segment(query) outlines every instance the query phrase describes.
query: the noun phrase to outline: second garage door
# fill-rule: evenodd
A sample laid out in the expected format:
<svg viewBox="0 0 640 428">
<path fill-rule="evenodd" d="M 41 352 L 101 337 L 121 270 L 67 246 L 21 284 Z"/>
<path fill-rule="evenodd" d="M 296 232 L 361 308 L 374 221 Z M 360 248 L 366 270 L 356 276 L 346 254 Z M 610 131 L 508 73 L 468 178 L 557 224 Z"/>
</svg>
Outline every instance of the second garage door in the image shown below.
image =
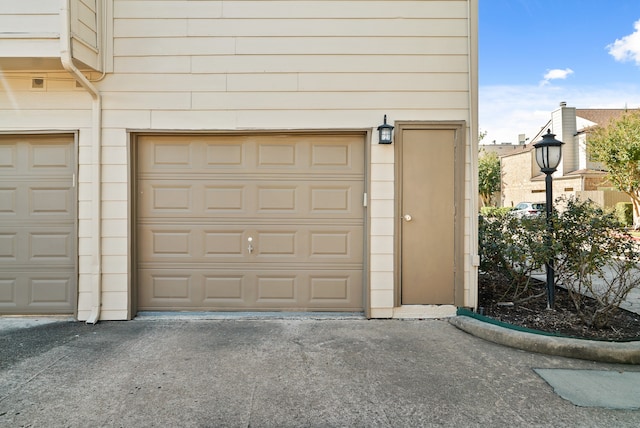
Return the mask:
<svg viewBox="0 0 640 428">
<path fill-rule="evenodd" d="M 74 135 L 12 135 L 0 136 L 0 314 L 74 314 L 76 305 L 77 283 L 77 201 L 74 176 L 76 169 Z"/>
<path fill-rule="evenodd" d="M 364 135 L 292 134 L 210 136 L 140 135 L 136 141 L 136 270 L 139 310 L 272 310 L 361 311 L 363 306 Z"/>
</svg>

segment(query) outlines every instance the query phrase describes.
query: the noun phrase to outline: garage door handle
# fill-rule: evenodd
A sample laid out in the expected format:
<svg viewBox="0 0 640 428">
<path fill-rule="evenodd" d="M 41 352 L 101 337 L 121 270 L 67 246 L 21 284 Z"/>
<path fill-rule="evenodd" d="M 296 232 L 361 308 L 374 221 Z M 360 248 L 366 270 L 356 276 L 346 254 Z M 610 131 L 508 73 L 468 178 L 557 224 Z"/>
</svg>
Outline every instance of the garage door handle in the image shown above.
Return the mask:
<svg viewBox="0 0 640 428">
<path fill-rule="evenodd" d="M 253 247 L 252 243 L 253 239 L 254 238 L 250 237 L 248 239 L 248 251 L 250 255 L 253 251 Z"/>
</svg>

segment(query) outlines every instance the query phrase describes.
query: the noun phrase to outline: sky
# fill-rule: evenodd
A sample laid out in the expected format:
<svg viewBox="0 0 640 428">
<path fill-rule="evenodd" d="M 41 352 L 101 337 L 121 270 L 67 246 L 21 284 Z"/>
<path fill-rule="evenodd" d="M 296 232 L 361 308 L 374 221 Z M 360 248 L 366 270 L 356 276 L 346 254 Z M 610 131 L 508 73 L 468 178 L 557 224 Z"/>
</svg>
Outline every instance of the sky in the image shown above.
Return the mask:
<svg viewBox="0 0 640 428">
<path fill-rule="evenodd" d="M 532 139 L 551 117 L 551 112 L 559 107 L 560 102 L 566 102 L 567 106 L 579 108 L 640 108 L 640 0 L 479 0 L 479 130 L 487 133 L 481 143 L 517 143 L 519 133 Z"/>
</svg>

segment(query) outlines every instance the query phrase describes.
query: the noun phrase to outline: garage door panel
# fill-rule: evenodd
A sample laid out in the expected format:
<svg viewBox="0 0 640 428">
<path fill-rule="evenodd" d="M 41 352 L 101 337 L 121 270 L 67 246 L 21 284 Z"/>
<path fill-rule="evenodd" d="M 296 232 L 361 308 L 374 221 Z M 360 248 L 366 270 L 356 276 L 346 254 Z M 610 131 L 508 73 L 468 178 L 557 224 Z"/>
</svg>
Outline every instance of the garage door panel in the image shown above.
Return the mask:
<svg viewBox="0 0 640 428">
<path fill-rule="evenodd" d="M 67 268 L 75 263 L 75 232 L 73 226 L 44 226 L 40 225 L 31 227 L 17 226 L 0 227 L 0 265 L 9 268 L 13 265 L 16 269 L 19 264 L 31 264 L 32 268 L 36 269 L 40 266 L 58 265 Z"/>
<path fill-rule="evenodd" d="M 263 178 L 253 182 L 238 180 L 220 179 L 212 176 L 207 179 L 200 178 L 189 181 L 183 180 L 171 182 L 165 178 L 146 178 L 140 182 L 138 194 L 138 217 L 142 220 L 150 217 L 157 218 L 168 217 L 177 220 L 187 218 L 202 218 L 210 221 L 212 215 L 222 219 L 226 217 L 234 219 L 255 217 L 292 218 L 330 218 L 362 220 L 363 214 L 362 199 L 365 185 L 360 181 L 344 177 L 337 180 L 323 180 L 287 179 L 275 180 Z"/>
<path fill-rule="evenodd" d="M 197 157 L 193 152 L 193 145 L 166 143 L 157 143 L 150 147 L 152 150 L 152 156 L 147 158 L 149 162 L 148 166 L 150 170 L 155 170 L 159 169 L 163 170 L 170 169 L 191 170 L 196 166 L 193 161 L 197 162 Z"/>
<path fill-rule="evenodd" d="M 72 264 L 75 253 L 75 239 L 74 234 L 71 230 L 67 230 L 55 228 L 50 228 L 47 230 L 33 230 L 29 232 L 27 240 L 29 261 L 40 264 L 51 262 L 52 263 L 65 263 Z"/>
<path fill-rule="evenodd" d="M 257 303 L 279 306 L 294 306 L 299 298 L 297 295 L 300 287 L 297 283 L 297 276 L 292 274 L 287 275 L 280 273 L 278 274 L 263 274 L 257 276 Z"/>
<path fill-rule="evenodd" d="M 359 218 L 362 214 L 362 201 L 360 200 L 363 190 L 360 185 L 348 185 L 329 185 L 323 186 L 313 185 L 310 189 L 310 205 L 309 210 L 310 214 L 321 215 L 341 215 L 341 217 L 350 217 L 355 215 Z"/>
<path fill-rule="evenodd" d="M 349 140 L 342 140 L 336 139 L 328 144 L 312 144 L 311 149 L 310 168 L 315 171 L 328 170 L 359 174 L 363 173 L 364 160 L 363 157 L 364 152 L 355 147 Z"/>
<path fill-rule="evenodd" d="M 17 292 L 18 282 L 19 280 L 17 276 L 8 276 L 7 277 L 5 273 L 0 279 L 0 308 L 16 308 L 17 306 L 16 298 Z"/>
<path fill-rule="evenodd" d="M 197 208 L 193 206 L 193 190 L 192 186 L 186 185 L 175 186 L 161 185 L 151 187 L 151 202 L 153 212 L 167 212 L 173 214 L 179 213 L 183 215 L 192 214 Z"/>
<path fill-rule="evenodd" d="M 18 259 L 18 234 L 14 232 L 2 232 L 0 229 L 0 263 L 16 263 Z"/>
<path fill-rule="evenodd" d="M 0 218 L 9 217 L 15 217 L 18 212 L 17 200 L 18 202 L 18 190 L 17 186 L 0 186 Z"/>
<path fill-rule="evenodd" d="M 8 174 L 15 173 L 18 169 L 18 146 L 15 141 L 9 140 L 6 138 L 2 138 L 4 139 L 0 139 L 0 174 Z"/>
<path fill-rule="evenodd" d="M 296 154 L 299 147 L 294 142 L 288 143 L 274 143 L 262 143 L 258 144 L 258 149 L 257 166 L 262 169 L 277 167 L 279 171 L 285 168 L 294 168 L 298 165 L 299 161 L 297 161 L 298 156 Z"/>
<path fill-rule="evenodd" d="M 41 175 L 45 175 L 50 178 L 69 177 L 75 172 L 75 165 L 74 144 L 70 143 L 70 136 L 52 135 L 9 135 L 0 137 L 0 176 L 9 175 L 19 180 L 25 177 L 30 178 Z"/>
<path fill-rule="evenodd" d="M 73 290 L 76 276 L 63 271 L 59 272 L 35 272 L 16 269 L 11 276 L 0 274 L 0 313 L 16 314 L 68 313 L 75 303 Z"/>
<path fill-rule="evenodd" d="M 173 172 L 201 173 L 214 170 L 231 172 L 241 170 L 253 169 L 262 173 L 272 173 L 285 174 L 300 173 L 307 174 L 311 172 L 321 174 L 340 171 L 352 175 L 360 175 L 364 173 L 364 154 L 361 135 L 292 135 L 225 135 L 201 137 L 173 136 L 171 141 L 166 140 L 165 136 L 144 136 L 145 147 L 139 149 L 138 173 Z"/>
<path fill-rule="evenodd" d="M 50 179 L 44 181 L 22 181 L 12 180 L 12 184 L 7 187 L 6 183 L 0 183 L 0 218 L 15 219 L 22 223 L 26 220 L 59 222 L 65 220 L 73 220 L 75 216 L 75 190 L 72 186 L 71 180 L 60 182 Z"/>
<path fill-rule="evenodd" d="M 222 215 L 227 214 L 240 214 L 247 211 L 246 202 L 246 196 L 247 191 L 245 186 L 234 183 L 222 184 L 216 186 L 208 185 L 204 185 L 204 209 L 206 214 L 217 214 Z"/>
<path fill-rule="evenodd" d="M 145 303 L 144 310 L 168 310 L 178 308 L 194 310 L 245 310 L 249 308 L 259 310 L 337 310 L 354 311 L 361 310 L 363 294 L 362 281 L 362 272 L 357 266 L 351 270 L 296 270 L 280 268 L 274 269 L 245 270 L 222 267 L 218 269 L 191 269 L 182 271 L 176 268 L 158 269 L 142 269 L 138 272 L 140 280 L 150 285 L 140 290 L 140 297 Z"/>
<path fill-rule="evenodd" d="M 28 191 L 29 197 L 28 205 L 27 209 L 30 216 L 39 218 L 46 216 L 52 219 L 63 218 L 72 219 L 74 216 L 74 208 L 75 204 L 74 197 L 74 190 L 71 186 L 71 183 L 58 185 L 40 183 L 36 185 L 30 186 Z"/>
<path fill-rule="evenodd" d="M 242 168 L 246 166 L 246 160 L 244 146 L 237 144 L 209 144 L 205 143 L 204 149 L 206 154 L 206 162 L 205 167 L 213 168 L 217 169 L 222 168 L 226 169 L 233 168 Z"/>
<path fill-rule="evenodd" d="M 27 154 L 28 169 L 37 174 L 44 173 L 50 175 L 61 174 L 59 175 L 67 176 L 73 172 L 75 168 L 73 161 L 74 157 L 72 151 L 74 147 L 66 142 L 62 144 L 55 144 L 49 143 L 39 144 L 37 143 L 28 145 Z"/>
<path fill-rule="evenodd" d="M 248 263 L 253 262 L 276 263 L 315 263 L 348 264 L 361 263 L 363 256 L 363 230 L 357 226 L 310 225 L 298 223 L 286 225 L 268 225 L 260 226 L 256 229 L 240 229 L 238 224 L 220 225 L 215 226 L 182 224 L 143 224 L 139 226 L 139 236 L 140 262 L 163 263 L 173 262 L 208 263 Z M 251 252 L 249 252 L 249 238 L 251 238 Z"/>
<path fill-rule="evenodd" d="M 139 261 L 165 263 L 171 261 L 183 261 L 188 260 L 195 263 L 210 262 L 217 259 L 223 263 L 233 257 L 241 261 L 246 249 L 244 244 L 246 240 L 244 230 L 238 230 L 235 225 L 216 227 L 184 224 L 180 225 L 174 224 L 150 224 L 148 225 L 139 225 L 138 234 Z"/>
<path fill-rule="evenodd" d="M 137 211 L 137 274 L 139 290 L 139 310 L 180 309 L 205 310 L 362 310 L 363 246 L 364 139 L 362 135 L 294 135 L 141 136 L 137 141 L 136 187 L 138 192 Z"/>
<path fill-rule="evenodd" d="M 71 278 L 67 276 L 55 277 L 41 277 L 35 277 L 30 280 L 31 297 L 30 306 L 41 306 L 50 307 L 54 305 L 68 306 L 71 297 L 69 294 Z"/>
<path fill-rule="evenodd" d="M 218 274 L 214 275 L 211 274 L 207 275 L 203 275 L 204 279 L 204 303 L 210 304 L 214 304 L 217 302 L 232 302 L 237 305 L 241 305 L 243 301 L 244 289 L 244 275 L 224 274 Z"/>
</svg>

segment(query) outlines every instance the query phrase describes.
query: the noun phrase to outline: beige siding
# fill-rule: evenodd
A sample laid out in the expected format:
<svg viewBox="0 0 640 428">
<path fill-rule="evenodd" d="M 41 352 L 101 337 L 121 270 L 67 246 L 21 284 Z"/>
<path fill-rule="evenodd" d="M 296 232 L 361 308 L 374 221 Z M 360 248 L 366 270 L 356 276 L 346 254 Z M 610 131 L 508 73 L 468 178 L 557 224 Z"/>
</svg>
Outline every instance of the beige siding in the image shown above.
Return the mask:
<svg viewBox="0 0 640 428">
<path fill-rule="evenodd" d="M 74 59 L 83 63 L 96 70 L 100 70 L 102 68 L 100 24 L 100 17 L 97 0 L 71 0 L 70 4 L 71 24 L 72 50 Z"/>
<path fill-rule="evenodd" d="M 395 209 L 394 200 L 395 196 L 394 183 L 394 148 L 389 145 L 373 145 L 371 149 L 371 188 L 369 197 L 371 208 L 370 241 L 370 302 L 372 316 L 381 317 L 392 317 L 393 311 L 394 291 L 394 221 Z"/>
<path fill-rule="evenodd" d="M 73 8 L 72 15 L 72 31 L 75 37 L 89 46 L 97 50 L 98 48 L 98 18 L 96 0 L 76 0 L 71 3 Z"/>
<path fill-rule="evenodd" d="M 0 6 L 0 58 L 51 57 L 59 56 L 59 47 L 60 25 L 59 13 L 60 3 L 56 1 L 44 0 L 34 0 L 30 1 L 4 1 Z M 10 68 L 4 65 L 3 69 Z"/>
<path fill-rule="evenodd" d="M 60 61 L 62 46 L 60 38 L 69 32 L 71 41 L 73 58 L 98 71 L 102 65 L 102 51 L 100 46 L 102 39 L 100 21 L 105 3 L 94 0 L 69 0 L 70 27 L 68 32 L 63 26 L 65 21 L 61 12 L 64 3 L 59 0 L 30 0 L 28 1 L 5 1 L 0 3 L 0 65 L 3 70 L 46 70 L 63 69 Z M 24 58 L 24 61 L 16 61 L 16 58 Z"/>
<path fill-rule="evenodd" d="M 60 2 L 48 0 L 32 0 L 30 1 L 4 1 L 0 9 L 0 36 L 14 35 L 18 34 L 35 36 L 48 34 L 57 37 L 59 34 L 59 18 Z"/>
<path fill-rule="evenodd" d="M 130 223 L 128 130 L 356 129 L 372 130 L 368 209 L 370 234 L 368 259 L 371 315 L 381 317 L 393 315 L 394 297 L 393 271 L 394 195 L 393 147 L 378 145 L 375 130 L 386 113 L 391 123 L 396 120 L 445 121 L 464 120 L 468 123 L 465 204 L 465 287 L 468 305 L 474 306 L 475 269 L 473 265 L 475 204 L 473 186 L 476 125 L 474 97 L 477 86 L 474 65 L 475 41 L 468 41 L 470 9 L 472 21 L 477 19 L 477 0 L 464 1 L 157 1 L 113 0 L 113 20 L 106 25 L 113 30 L 113 71 L 94 83 L 103 95 L 102 129 L 103 184 L 102 241 L 103 303 L 101 319 L 122 319 L 129 316 Z M 91 233 L 92 127 L 91 96 L 77 87 L 67 74 L 46 74 L 47 91 L 35 92 L 30 89 L 31 75 L 11 75 L 6 80 L 9 90 L 0 94 L 0 130 L 79 130 L 79 290 L 78 319 L 87 319 L 91 306 Z M 91 1 L 81 0 L 86 9 L 82 21 L 91 22 Z M 90 24 L 82 34 L 91 46 Z M 43 4 L 59 3 L 42 0 Z"/>
<path fill-rule="evenodd" d="M 380 38 L 386 36 L 399 37 L 437 37 L 447 34 L 451 36 L 467 37 L 467 19 L 418 19 L 410 21 L 387 21 L 382 27 L 378 18 L 338 21 L 330 19 L 315 19 L 295 20 L 283 18 L 267 20 L 256 27 L 253 19 L 216 19 L 204 18 L 190 19 L 174 17 L 150 22 L 144 19 L 121 19 L 115 22 L 115 31 L 122 37 L 184 37 L 188 36 L 199 37 L 232 37 L 237 36 L 252 37 L 275 37 L 298 36 L 303 33 L 308 37 L 320 37 L 325 35 L 349 37 L 373 37 Z"/>
</svg>

